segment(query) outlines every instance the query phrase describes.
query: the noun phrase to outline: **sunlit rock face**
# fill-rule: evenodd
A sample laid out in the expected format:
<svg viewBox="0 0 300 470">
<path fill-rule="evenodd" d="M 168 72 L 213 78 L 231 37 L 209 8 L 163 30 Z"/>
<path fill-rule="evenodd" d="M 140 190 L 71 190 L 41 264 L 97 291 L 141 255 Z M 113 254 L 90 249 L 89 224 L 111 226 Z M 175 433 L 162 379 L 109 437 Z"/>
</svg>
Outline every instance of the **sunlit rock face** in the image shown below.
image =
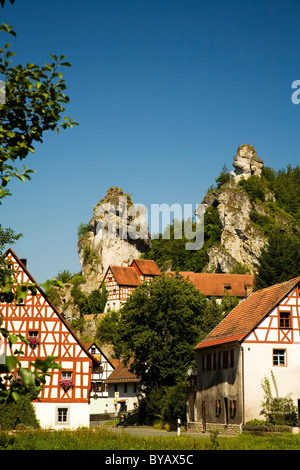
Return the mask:
<svg viewBox="0 0 300 470">
<path fill-rule="evenodd" d="M 252 175 L 261 176 L 262 168 L 264 164 L 263 160 L 257 157 L 257 152 L 250 144 L 245 144 L 238 147 L 236 155 L 233 164 L 235 171 L 236 176 L 234 177 L 234 181 L 237 182 L 242 178 L 247 179 Z"/>
<path fill-rule="evenodd" d="M 125 266 L 129 266 L 133 260 L 139 258 L 141 254 L 149 250 L 151 246 L 151 242 L 146 215 L 143 211 L 143 207 L 135 207 L 129 195 L 123 192 L 122 188 L 116 187 L 111 187 L 107 192 L 106 196 L 97 203 L 93 209 L 93 216 L 89 223 L 89 229 L 78 241 L 77 249 L 80 261 L 82 273 L 87 280 L 86 284 L 82 286 L 82 290 L 90 291 L 98 288 L 106 272 L 109 265 Z"/>
</svg>

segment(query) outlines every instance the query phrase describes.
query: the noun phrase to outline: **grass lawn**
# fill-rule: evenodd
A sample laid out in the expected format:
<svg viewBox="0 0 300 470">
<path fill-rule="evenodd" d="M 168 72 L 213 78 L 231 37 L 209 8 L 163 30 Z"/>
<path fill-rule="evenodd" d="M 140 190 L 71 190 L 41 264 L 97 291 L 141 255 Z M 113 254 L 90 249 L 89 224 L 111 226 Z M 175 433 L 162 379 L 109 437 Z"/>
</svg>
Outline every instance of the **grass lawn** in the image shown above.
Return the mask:
<svg viewBox="0 0 300 470">
<path fill-rule="evenodd" d="M 115 434 L 108 429 L 102 428 L 89 429 L 85 428 L 73 431 L 66 430 L 54 431 L 44 431 L 39 430 L 10 433 L 4 431 L 0 432 L 0 450 L 104 450 L 108 451 L 129 450 L 163 450 L 167 451 L 182 450 L 192 451 L 207 450 L 300 450 L 300 435 L 287 433 L 282 434 L 257 436 L 247 434 L 243 434 L 233 437 L 222 437 L 218 436 L 204 437 L 197 437 L 181 434 L 181 436 L 168 436 L 166 432 L 166 437 L 139 437 L 131 435 L 124 430 L 121 434 Z"/>
</svg>

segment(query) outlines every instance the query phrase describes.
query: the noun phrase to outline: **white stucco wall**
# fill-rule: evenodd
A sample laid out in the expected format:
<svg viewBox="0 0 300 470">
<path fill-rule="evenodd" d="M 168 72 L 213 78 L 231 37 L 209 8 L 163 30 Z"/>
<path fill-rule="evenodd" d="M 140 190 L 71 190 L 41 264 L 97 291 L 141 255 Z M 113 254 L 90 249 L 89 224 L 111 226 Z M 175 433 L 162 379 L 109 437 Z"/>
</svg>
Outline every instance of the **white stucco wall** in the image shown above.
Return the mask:
<svg viewBox="0 0 300 470">
<path fill-rule="evenodd" d="M 89 421 L 90 409 L 89 404 L 85 403 L 72 403 L 68 404 L 60 403 L 34 403 L 36 411 L 37 418 L 40 422 L 40 426 L 45 429 L 62 429 L 64 428 L 75 429 L 79 427 L 89 427 Z M 68 408 L 68 413 L 69 419 L 67 423 L 57 423 L 57 408 Z"/>
<path fill-rule="evenodd" d="M 265 376 L 269 379 L 272 386 L 271 372 L 272 369 L 276 381 L 279 396 L 284 397 L 288 396 L 292 398 L 296 407 L 300 399 L 300 344 L 256 343 L 243 343 L 244 360 L 244 369 L 246 372 L 244 380 L 245 421 L 256 418 L 263 419 L 260 413 L 262 409 L 261 404 L 264 399 L 264 393 L 262 387 L 262 382 Z M 286 349 L 286 356 L 287 362 L 286 366 L 273 366 L 273 349 Z M 275 396 L 275 391 L 272 385 L 273 396 Z"/>
</svg>

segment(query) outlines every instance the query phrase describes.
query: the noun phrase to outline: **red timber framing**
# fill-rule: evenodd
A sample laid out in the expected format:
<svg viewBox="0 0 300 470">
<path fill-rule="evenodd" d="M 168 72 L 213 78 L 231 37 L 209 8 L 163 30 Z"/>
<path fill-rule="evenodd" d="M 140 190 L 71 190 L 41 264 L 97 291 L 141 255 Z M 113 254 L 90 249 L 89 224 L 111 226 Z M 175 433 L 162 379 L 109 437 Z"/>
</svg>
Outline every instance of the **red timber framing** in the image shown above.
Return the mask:
<svg viewBox="0 0 300 470">
<path fill-rule="evenodd" d="M 295 288 L 291 290 L 269 314 L 260 322 L 252 333 L 244 342 L 253 343 L 257 342 L 262 343 L 278 343 L 283 344 L 300 343 L 300 283 Z"/>
<path fill-rule="evenodd" d="M 17 281 L 21 283 L 30 283 L 35 285 L 37 289 L 36 296 L 29 293 L 22 304 L 8 304 L 4 303 L 0 304 L 0 315 L 3 319 L 3 326 L 13 333 L 21 334 L 27 338 L 34 337 L 39 340 L 39 344 L 33 348 L 21 342 L 14 345 L 24 351 L 24 355 L 18 356 L 23 367 L 30 367 L 30 361 L 34 362 L 36 358 L 44 359 L 48 356 L 56 356 L 56 361 L 62 365 L 62 369 L 50 371 L 51 375 L 40 395 L 41 402 L 54 403 L 88 403 L 91 385 L 92 366 L 98 362 L 82 345 L 62 316 L 51 303 L 43 291 L 28 271 L 26 267 L 10 248 L 6 253 L 6 258 L 12 265 Z M 65 391 L 60 384 L 60 379 L 71 378 L 74 386 Z M 6 354 L 10 354 L 9 345 L 6 343 Z"/>
<path fill-rule="evenodd" d="M 125 267 L 109 266 L 105 275 L 104 280 L 108 295 L 107 301 L 110 303 L 116 303 L 115 307 L 119 308 L 120 304 L 126 302 L 127 298 L 133 291 L 141 282 L 135 270 L 129 267 Z"/>
</svg>

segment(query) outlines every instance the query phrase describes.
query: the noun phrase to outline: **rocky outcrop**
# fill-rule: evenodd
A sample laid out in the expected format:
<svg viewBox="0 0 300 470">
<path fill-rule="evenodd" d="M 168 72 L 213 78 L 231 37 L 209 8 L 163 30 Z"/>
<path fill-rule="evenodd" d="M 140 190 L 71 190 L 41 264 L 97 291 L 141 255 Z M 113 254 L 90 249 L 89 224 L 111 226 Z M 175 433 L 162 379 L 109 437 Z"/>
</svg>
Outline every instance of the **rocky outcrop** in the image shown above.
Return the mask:
<svg viewBox="0 0 300 470">
<path fill-rule="evenodd" d="M 248 196 L 244 191 L 235 187 L 228 183 L 223 185 L 219 190 L 213 191 L 204 198 L 203 203 L 205 207 L 213 206 L 217 208 L 222 230 L 220 246 L 214 246 L 208 251 L 209 263 L 207 267 L 207 271 L 229 272 L 234 268 L 237 263 L 247 266 L 250 272 L 253 272 L 259 255 L 267 240 L 262 231 L 255 227 L 250 218 L 250 214 L 253 209 L 253 205 Z"/>
<path fill-rule="evenodd" d="M 98 288 L 109 265 L 116 265 L 120 266 L 129 265 L 133 259 L 139 258 L 140 254 L 149 250 L 151 246 L 151 241 L 146 216 L 143 207 L 135 207 L 129 195 L 124 193 L 122 189 L 117 187 L 112 187 L 107 192 L 106 196 L 95 205 L 93 211 L 93 216 L 90 221 L 86 233 L 82 235 L 78 241 L 77 249 L 81 265 L 82 273 L 87 281 L 81 288 L 86 292 L 90 292 L 95 289 Z"/>
<path fill-rule="evenodd" d="M 233 164 L 236 176 L 232 178 L 230 183 L 225 183 L 218 189 L 207 194 L 202 203 L 205 208 L 212 206 L 217 208 L 222 230 L 220 245 L 216 245 L 208 250 L 209 261 L 206 270 L 209 271 L 228 273 L 238 264 L 248 267 L 249 272 L 253 273 L 262 248 L 268 240 L 262 231 L 252 223 L 250 216 L 251 212 L 255 209 L 255 205 L 250 199 L 246 192 L 241 189 L 237 184 L 241 178 L 247 179 L 252 175 L 260 176 L 263 164 L 263 160 L 259 159 L 255 150 L 251 145 L 247 144 L 239 147 Z"/>
<path fill-rule="evenodd" d="M 235 169 L 235 173 L 236 175 L 234 179 L 237 183 L 241 178 L 247 179 L 252 175 L 261 176 L 261 171 L 264 164 L 263 160 L 257 157 L 257 152 L 250 144 L 245 144 L 238 147 L 236 155 L 234 160 L 233 165 Z"/>
</svg>

